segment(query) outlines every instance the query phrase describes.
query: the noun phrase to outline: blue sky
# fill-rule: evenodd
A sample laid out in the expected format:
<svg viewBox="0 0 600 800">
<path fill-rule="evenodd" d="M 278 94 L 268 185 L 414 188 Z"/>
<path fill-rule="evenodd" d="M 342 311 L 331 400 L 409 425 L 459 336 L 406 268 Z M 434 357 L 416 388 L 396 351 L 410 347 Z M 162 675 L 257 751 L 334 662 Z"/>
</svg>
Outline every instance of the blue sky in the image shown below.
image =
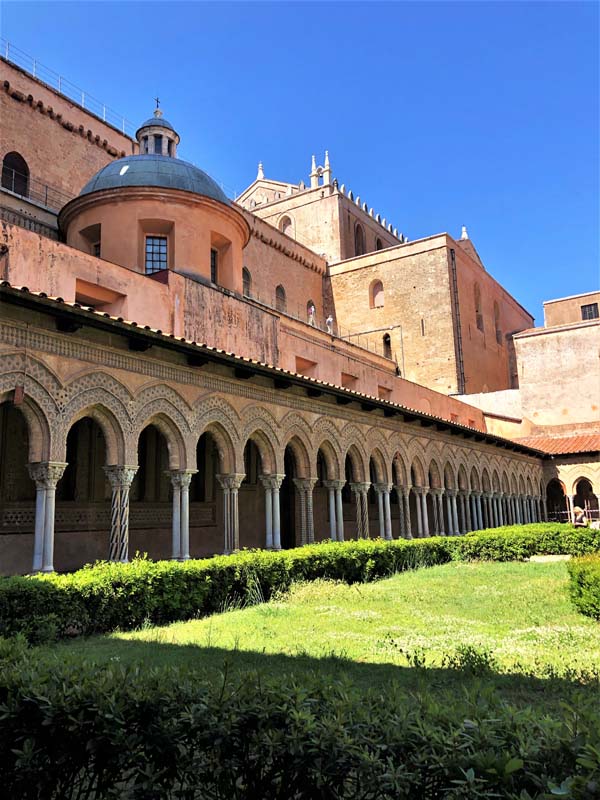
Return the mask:
<svg viewBox="0 0 600 800">
<path fill-rule="evenodd" d="M 136 123 L 149 116 L 158 92 L 166 115 L 183 136 L 179 153 L 239 192 L 255 178 L 258 159 L 264 162 L 267 178 L 307 182 L 311 155 L 329 149 L 334 175 L 413 240 L 445 230 L 458 237 L 464 223 L 489 271 L 542 323 L 541 300 L 597 289 L 600 282 L 599 209 L 599 6 L 594 3 L 561 2 L 277 3 L 78 2 L 60 3 L 4 2 L 0 7 L 0 34 Z"/>
</svg>

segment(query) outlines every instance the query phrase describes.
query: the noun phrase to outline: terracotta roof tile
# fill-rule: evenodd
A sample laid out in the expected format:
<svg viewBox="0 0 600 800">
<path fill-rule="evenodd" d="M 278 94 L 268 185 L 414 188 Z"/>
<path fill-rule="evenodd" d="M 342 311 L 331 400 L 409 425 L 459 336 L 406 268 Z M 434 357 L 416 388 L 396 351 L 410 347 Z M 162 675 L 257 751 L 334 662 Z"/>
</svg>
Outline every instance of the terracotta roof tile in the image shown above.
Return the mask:
<svg viewBox="0 0 600 800">
<path fill-rule="evenodd" d="M 555 455 L 562 454 L 578 453 L 600 451 L 600 433 L 595 434 L 580 434 L 569 436 L 556 437 L 548 436 L 534 436 L 514 439 L 520 444 L 531 447 L 546 453 Z"/>
</svg>

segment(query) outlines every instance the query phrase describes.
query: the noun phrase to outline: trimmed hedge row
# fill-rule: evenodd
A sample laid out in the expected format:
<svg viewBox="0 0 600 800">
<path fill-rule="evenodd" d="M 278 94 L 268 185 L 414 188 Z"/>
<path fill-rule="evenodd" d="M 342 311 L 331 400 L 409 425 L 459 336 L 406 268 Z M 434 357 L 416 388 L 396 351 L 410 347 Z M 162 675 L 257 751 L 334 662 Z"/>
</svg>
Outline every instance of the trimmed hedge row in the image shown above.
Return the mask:
<svg viewBox="0 0 600 800">
<path fill-rule="evenodd" d="M 594 618 L 600 621 L 600 555 L 596 554 L 572 560 L 568 566 L 570 581 L 570 592 L 573 603 L 581 613 Z"/>
<path fill-rule="evenodd" d="M 4 578 L 0 580 L 0 636 L 8 637 L 22 632 L 32 644 L 74 636 L 137 628 L 144 623 L 159 624 L 215 613 L 235 602 L 242 604 L 268 600 L 274 593 L 287 590 L 292 582 L 321 578 L 339 580 L 350 583 L 370 581 L 410 569 L 441 564 L 454 560 L 519 560 L 538 553 L 567 553 L 578 555 L 600 550 L 600 532 L 547 523 L 473 533 L 463 537 L 439 537 L 411 540 L 366 540 L 341 543 L 323 543 L 287 551 L 244 551 L 238 554 L 182 563 L 136 559 L 131 564 L 100 563 L 71 574 Z"/>
<path fill-rule="evenodd" d="M 462 798 L 505 798 L 509 800 L 540 800 L 555 796 L 593 800 L 600 791 L 600 713 L 587 692 L 570 692 L 570 702 L 554 714 L 509 704 L 477 682 L 433 693 L 428 679 L 422 690 L 408 695 L 392 684 L 360 693 L 345 683 L 306 678 L 300 685 L 288 676 L 277 685 L 252 674 L 234 682 L 214 675 L 210 686 L 202 674 L 173 668 L 154 671 L 113 665 L 102 669 L 38 660 L 15 640 L 0 645 L 0 797 L 12 800 L 160 800 L 357 800 L 458 800 Z"/>
</svg>

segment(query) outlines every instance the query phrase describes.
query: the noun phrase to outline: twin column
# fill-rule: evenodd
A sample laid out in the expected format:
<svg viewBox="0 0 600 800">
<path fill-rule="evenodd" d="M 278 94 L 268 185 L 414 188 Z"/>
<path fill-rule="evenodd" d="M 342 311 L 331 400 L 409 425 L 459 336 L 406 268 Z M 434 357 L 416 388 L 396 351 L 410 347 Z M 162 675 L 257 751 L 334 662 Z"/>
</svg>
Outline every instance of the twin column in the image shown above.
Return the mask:
<svg viewBox="0 0 600 800">
<path fill-rule="evenodd" d="M 33 571 L 52 572 L 53 570 L 55 511 L 55 494 L 56 486 L 63 474 L 67 464 L 62 462 L 40 462 L 28 464 L 29 473 L 36 486 L 36 500 L 33 567 Z"/>
<path fill-rule="evenodd" d="M 329 516 L 330 526 L 330 540 L 344 542 L 344 527 L 343 512 L 342 491 L 345 481 L 339 480 L 326 480 L 323 485 L 328 489 Z"/>
</svg>

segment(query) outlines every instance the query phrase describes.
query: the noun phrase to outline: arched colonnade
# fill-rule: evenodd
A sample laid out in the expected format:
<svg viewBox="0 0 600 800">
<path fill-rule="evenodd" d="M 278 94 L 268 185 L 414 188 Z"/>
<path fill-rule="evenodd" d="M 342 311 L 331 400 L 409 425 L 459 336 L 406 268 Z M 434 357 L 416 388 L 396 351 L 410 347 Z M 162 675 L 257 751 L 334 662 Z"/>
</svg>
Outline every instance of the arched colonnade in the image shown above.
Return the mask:
<svg viewBox="0 0 600 800">
<path fill-rule="evenodd" d="M 156 383 L 134 394 L 105 372 L 85 375 L 53 393 L 42 389 L 39 381 L 25 387 L 23 400 L 16 405 L 11 392 L 0 393 L 6 432 L 3 458 L 14 463 L 35 497 L 32 570 L 51 571 L 54 567 L 55 520 L 58 508 L 64 516 L 78 500 L 79 530 L 85 530 L 85 519 L 104 519 L 99 552 L 111 560 L 126 561 L 130 555 L 130 514 L 149 530 L 166 525 L 165 513 L 169 511 L 170 552 L 149 555 L 184 560 L 199 553 L 190 550 L 190 511 L 217 536 L 203 551 L 229 553 L 247 545 L 278 549 L 328 539 L 380 537 L 384 539 L 463 534 L 471 530 L 546 519 L 547 513 L 539 460 L 529 456 L 498 451 L 491 445 L 477 445 L 411 429 L 385 429 L 386 420 L 377 417 L 377 425 L 360 424 L 336 417 L 247 403 L 237 409 L 220 395 L 205 395 L 190 406 L 170 385 Z"/>
</svg>

